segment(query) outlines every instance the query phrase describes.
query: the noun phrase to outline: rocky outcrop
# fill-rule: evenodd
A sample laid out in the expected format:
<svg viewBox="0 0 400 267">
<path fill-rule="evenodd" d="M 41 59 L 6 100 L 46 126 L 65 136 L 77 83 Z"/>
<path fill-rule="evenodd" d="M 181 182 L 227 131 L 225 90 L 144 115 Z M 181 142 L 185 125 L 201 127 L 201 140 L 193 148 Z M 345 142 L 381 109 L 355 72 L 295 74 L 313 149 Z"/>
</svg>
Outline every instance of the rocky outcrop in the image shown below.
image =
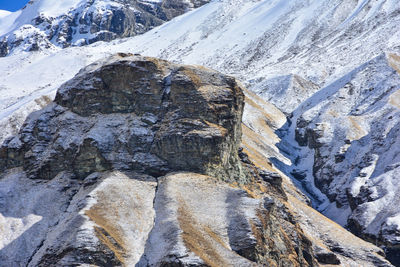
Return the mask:
<svg viewBox="0 0 400 267">
<path fill-rule="evenodd" d="M 118 55 L 103 62 L 94 64 L 81 71 L 76 77 L 62 86 L 56 95 L 55 102 L 41 111 L 32 114 L 23 126 L 19 135 L 6 141 L 1 149 L 2 169 L 22 166 L 30 178 L 43 179 L 53 179 L 60 171 L 69 170 L 79 178 L 83 178 L 93 172 L 112 169 L 123 170 L 132 170 L 156 176 L 160 176 L 172 171 L 193 171 L 219 177 L 227 181 L 246 181 L 237 155 L 241 137 L 240 123 L 243 109 L 244 97 L 239 85 L 234 79 L 206 69 L 171 64 L 161 60 L 129 55 Z"/>
<path fill-rule="evenodd" d="M 30 115 L 17 136 L 9 139 L 2 145 L 0 152 L 1 171 L 0 184 L 0 227 L 5 230 L 0 233 L 0 266 L 68 266 L 86 264 L 98 266 L 241 266 L 271 265 L 284 266 L 317 266 L 312 246 L 285 203 L 287 198 L 281 186 L 282 180 L 278 174 L 260 170 L 249 160 L 240 160 L 238 152 L 241 141 L 241 121 L 244 105 L 243 87 L 233 78 L 202 67 L 177 65 L 161 60 L 137 55 L 119 54 L 88 66 L 58 90 L 55 101 L 43 109 Z M 241 159 L 249 158 L 241 150 Z"/>
<path fill-rule="evenodd" d="M 156 55 L 182 62 L 200 63 L 242 77 L 254 90 L 265 80 L 292 73 L 321 86 L 321 92 L 312 95 L 307 103 L 312 111 L 305 117 L 307 131 L 297 133 L 311 136 L 302 140 L 313 142 L 313 149 L 294 147 L 294 133 L 275 135 L 269 119 L 277 114 L 271 113 L 271 105 L 262 105 L 263 110 L 249 109 L 244 131 L 248 138 L 243 143 L 247 157 L 242 155 L 243 160 L 270 169 L 271 173 L 279 172 L 274 167 L 295 176 L 294 183 L 307 189 L 311 197 L 315 197 L 315 207 L 322 203 L 318 197 L 324 196 L 314 187 L 313 166 L 314 159 L 319 161 L 315 173 L 319 175 L 319 169 L 325 172 L 317 185 L 334 200 L 323 212 L 345 226 L 350 211 L 357 206 L 354 218 L 358 222 L 350 225 L 356 233 L 371 231 L 364 226 L 371 225 L 375 230 L 382 226 L 382 214 L 390 216 L 381 229 L 389 241 L 395 241 L 398 229 L 396 205 L 397 201 L 393 196 L 399 195 L 396 190 L 387 193 L 386 189 L 397 189 L 398 170 L 396 142 L 398 118 L 395 108 L 399 106 L 398 93 L 382 94 L 383 98 L 379 100 L 380 87 L 370 86 L 372 80 L 382 81 L 381 85 L 391 84 L 379 79 L 380 75 L 394 72 L 385 68 L 368 73 L 364 78 L 374 77 L 358 89 L 367 95 L 372 94 L 379 105 L 368 106 L 369 102 L 360 101 L 361 113 L 355 109 L 349 116 L 336 113 L 347 108 L 347 101 L 358 98 L 351 95 L 358 84 L 347 79 L 355 73 L 350 71 L 368 59 L 376 56 L 383 51 L 399 51 L 399 8 L 394 1 L 278 1 L 272 5 L 269 1 L 217 1 L 198 12 L 192 13 L 140 38 L 76 49 L 67 49 L 49 56 L 22 55 L 17 63 L 11 58 L 5 58 L 0 65 L 4 75 L 1 86 L 5 97 L 23 89 L 30 93 L 50 83 L 68 80 L 72 74 L 88 62 L 92 62 L 110 51 L 141 51 L 148 55 Z M 380 250 L 374 246 L 362 242 L 329 221 L 304 204 L 307 200 L 297 193 L 294 198 L 288 198 L 297 212 L 302 226 L 313 239 L 314 251 L 321 263 L 333 263 L 339 261 L 344 265 L 376 266 L 381 259 Z M 279 95 L 280 88 L 285 92 L 281 97 L 281 107 L 285 107 L 286 93 L 303 89 L 297 86 L 277 88 L 274 98 Z M 340 89 L 337 95 L 324 86 L 342 76 L 339 83 L 329 89 Z M 298 98 L 287 102 L 291 110 L 304 99 Z M 283 185 L 285 190 L 296 191 L 284 178 Z M 370 119 L 375 122 L 368 135 L 364 137 Z M 290 122 L 295 124 L 299 114 L 305 110 L 294 110 L 296 114 Z M 353 187 L 345 181 L 355 181 L 354 191 L 340 189 Z M 394 131 L 385 139 L 385 132 L 394 125 Z M 17 95 L 11 104 L 17 103 L 25 108 Z M 343 176 L 343 170 L 351 170 L 351 176 Z M 380 157 L 365 155 L 373 150 Z M 101 157 L 98 165 L 108 168 Z M 280 181 L 272 177 L 267 177 L 268 182 Z M 18 218 L 28 218 L 23 214 L 9 217 Z M 25 214 L 39 214 L 33 209 Z M 379 113 L 384 102 L 389 104 Z M 261 114 L 265 117 L 254 118 L 254 114 Z M 55 179 L 46 181 L 34 180 L 46 184 Z M 261 28 L 255 28 L 260 22 L 265 26 Z M 305 89 L 309 88 L 313 90 L 313 86 L 306 84 Z M 17 156 L 9 161 L 20 161 Z M 333 181 L 332 177 L 345 179 Z M 371 169 L 377 170 L 370 177 Z M 322 152 L 314 157 L 314 151 Z M 393 114 L 384 114 L 390 109 Z M 367 179 L 372 181 L 362 186 Z M 270 160 L 263 163 L 263 157 Z M 342 133 L 352 133 L 349 137 Z M 253 107 L 260 105 L 258 100 Z M 333 102 L 334 106 L 324 105 Z M 303 201 L 296 202 L 297 197 Z M 13 153 L 10 145 L 11 158 Z M 309 166 L 302 165 L 305 161 Z M 383 207 L 381 211 L 376 206 Z M 275 144 L 279 144 L 280 151 Z M 362 155 L 361 159 L 355 155 Z"/>
<path fill-rule="evenodd" d="M 45 11 L 36 14 L 36 9 L 40 8 L 41 4 L 48 0 L 33 0 L 26 5 L 16 23 L 18 27 L 0 37 L 0 57 L 4 57 L 13 52 L 20 51 L 28 51 L 47 50 L 50 48 L 88 45 L 98 41 L 110 41 L 115 39 L 138 35 L 150 30 L 175 17 L 209 2 L 208 0 L 198 0 L 184 1 L 178 0 L 148 1 L 136 0 L 138 1 L 115 0 L 111 1 L 95 0 L 82 1 L 79 5 L 69 10 L 64 14 L 54 16 Z M 25 24 L 27 20 L 31 24 Z"/>
</svg>

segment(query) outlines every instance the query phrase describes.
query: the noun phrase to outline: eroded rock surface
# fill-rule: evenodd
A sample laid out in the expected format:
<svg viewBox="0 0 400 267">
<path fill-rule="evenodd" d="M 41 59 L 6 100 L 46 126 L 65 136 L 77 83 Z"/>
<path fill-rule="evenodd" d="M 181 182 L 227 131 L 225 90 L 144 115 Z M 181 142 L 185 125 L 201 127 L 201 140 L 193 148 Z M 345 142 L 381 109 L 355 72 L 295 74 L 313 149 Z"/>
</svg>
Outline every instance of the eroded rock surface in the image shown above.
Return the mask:
<svg viewBox="0 0 400 267">
<path fill-rule="evenodd" d="M 299 224 L 304 233 L 312 244 L 314 255 L 318 262 L 322 266 L 369 266 L 373 267 L 378 266 L 392 266 L 388 261 L 384 259 L 384 251 L 376 246 L 357 237 L 336 223 L 327 218 L 311 207 L 310 199 L 297 189 L 302 185 L 307 188 L 306 186 L 311 187 L 311 183 L 305 177 L 296 184 L 297 180 L 290 178 L 280 171 L 279 168 L 284 169 L 281 163 L 290 164 L 289 159 L 279 152 L 277 146 L 281 147 L 282 141 L 277 134 L 276 130 L 280 128 L 285 124 L 286 118 L 285 114 L 270 104 L 251 92 L 245 90 L 246 96 L 246 102 L 243 120 L 243 134 L 242 139 L 243 151 L 247 152 L 246 162 L 252 162 L 257 166 L 263 170 L 260 173 L 263 178 L 273 184 L 277 182 L 279 176 L 281 183 L 281 187 L 287 197 L 280 205 L 280 210 L 286 210 L 286 219 L 290 214 Z M 299 178 L 308 173 L 297 172 Z M 282 194 L 279 192 L 268 192 L 268 195 Z M 338 214 L 344 217 L 346 213 Z M 265 175 L 270 176 L 265 179 Z"/>
<path fill-rule="evenodd" d="M 55 102 L 38 112 L 33 113 L 27 120 L 17 136 L 6 141 L 1 149 L 2 169 L 23 166 L 29 177 L 37 179 L 53 179 L 60 171 L 69 170 L 79 178 L 83 178 L 93 172 L 112 169 L 125 170 L 132 170 L 156 176 L 179 170 L 192 171 L 213 175 L 225 180 L 244 182 L 245 178 L 237 154 L 241 138 L 241 119 L 244 102 L 244 97 L 239 84 L 232 78 L 207 69 L 170 64 L 165 61 L 137 56 L 120 55 L 111 58 L 106 61 L 89 66 L 60 88 L 56 96 Z"/>
<path fill-rule="evenodd" d="M 400 86 L 399 55 L 388 53 L 379 56 L 354 69 L 350 74 L 339 79 L 305 102 L 294 112 L 292 129 L 299 144 L 306 147 L 296 163 L 299 171 L 303 170 L 306 175 L 303 179 L 314 183 L 327 197 L 330 203 L 321 205 L 321 212 L 348 228 L 354 233 L 370 242 L 384 246 L 388 256 L 396 265 L 400 264 L 398 246 L 400 239 L 400 223 L 398 219 L 400 214 L 398 203 L 398 179 L 400 171 L 399 161 L 400 135 L 400 116 L 398 103 Z M 314 181 L 310 180 L 312 176 Z"/>
<path fill-rule="evenodd" d="M 161 60 L 134 55 L 119 54 L 86 67 L 72 80 L 64 84 L 58 91 L 55 101 L 43 109 L 30 115 L 17 136 L 9 139 L 2 145 L 0 154 L 2 174 L 0 181 L 0 228 L 0 266 L 72 266 L 79 265 L 110 266 L 248 266 L 267 265 L 290 266 L 317 266 L 312 245 L 284 203 L 287 198 L 281 187 L 282 180 L 275 174 L 263 172 L 247 160 L 244 152 L 238 153 L 241 142 L 241 121 L 244 105 L 244 96 L 241 85 L 233 78 L 202 67 L 177 65 Z"/>
</svg>

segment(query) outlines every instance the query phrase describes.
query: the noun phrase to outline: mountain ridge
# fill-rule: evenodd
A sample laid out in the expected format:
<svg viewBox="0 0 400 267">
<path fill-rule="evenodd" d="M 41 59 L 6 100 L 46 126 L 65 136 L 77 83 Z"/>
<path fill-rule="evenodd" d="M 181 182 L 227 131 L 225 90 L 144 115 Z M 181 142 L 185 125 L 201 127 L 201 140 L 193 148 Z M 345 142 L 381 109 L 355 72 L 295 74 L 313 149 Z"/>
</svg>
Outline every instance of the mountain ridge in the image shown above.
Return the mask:
<svg viewBox="0 0 400 267">
<path fill-rule="evenodd" d="M 23 9 L 0 17 L 0 58 L 18 51 L 56 50 L 70 46 L 80 46 L 89 44 L 99 41 L 109 41 L 120 38 L 141 34 L 173 18 L 208 2 L 208 0 L 198 0 L 184 1 L 176 0 L 152 1 L 100 0 L 71 0 L 54 3 L 50 1 L 40 0 L 31 0 Z"/>
</svg>

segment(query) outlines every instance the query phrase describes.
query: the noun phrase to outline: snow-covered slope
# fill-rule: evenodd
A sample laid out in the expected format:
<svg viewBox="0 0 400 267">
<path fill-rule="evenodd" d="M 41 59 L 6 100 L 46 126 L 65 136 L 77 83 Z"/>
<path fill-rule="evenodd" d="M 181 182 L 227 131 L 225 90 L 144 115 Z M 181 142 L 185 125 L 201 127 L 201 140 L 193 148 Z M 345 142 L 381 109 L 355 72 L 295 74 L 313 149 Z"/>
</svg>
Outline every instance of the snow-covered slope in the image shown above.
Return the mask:
<svg viewBox="0 0 400 267">
<path fill-rule="evenodd" d="M 140 36 L 82 47 L 57 50 L 50 48 L 38 53 L 19 53 L 0 59 L 0 72 L 5 74 L 0 77 L 0 125 L 10 125 L 10 119 L 15 127 L 2 134 L 1 139 L 15 132 L 23 119 L 27 103 L 33 108 L 38 107 L 31 101 L 45 95 L 51 96 L 61 83 L 71 78 L 79 69 L 96 60 L 116 52 L 130 52 L 159 57 L 179 62 L 204 65 L 238 77 L 252 90 L 282 110 L 290 119 L 279 132 L 279 139 L 263 141 L 266 155 L 274 165 L 289 176 L 297 178 L 296 183 L 303 188 L 325 214 L 343 225 L 348 224 L 357 234 L 389 246 L 398 246 L 399 231 L 397 221 L 400 211 L 399 205 L 387 205 L 396 202 L 396 185 L 399 179 L 398 152 L 400 135 L 398 131 L 399 117 L 398 57 L 400 50 L 400 6 L 397 0 L 360 0 L 356 1 L 334 0 L 305 1 L 263 0 L 256 1 L 242 0 L 215 1 L 175 19 Z M 250 126 L 256 122 L 249 111 L 244 123 Z M 259 135 L 265 140 L 272 135 Z M 271 109 L 265 108 L 266 116 Z"/>
<path fill-rule="evenodd" d="M 295 155 L 298 159 L 295 165 L 288 169 L 304 184 L 314 182 L 332 203 L 326 202 L 319 207 L 326 215 L 348 227 L 356 233 L 371 241 L 394 245 L 399 242 L 399 232 L 400 222 L 395 218 L 400 214 L 397 198 L 398 194 L 400 141 L 400 110 L 397 102 L 400 89 L 400 74 L 396 68 L 399 57 L 392 54 L 383 54 L 367 62 L 331 84 L 325 87 L 301 104 L 293 113 L 292 124 L 287 126 L 287 136 L 282 145 L 288 147 L 298 144 L 306 147 Z"/>
<path fill-rule="evenodd" d="M 177 16 L 208 2 L 208 0 L 174 1 L 176 0 L 154 1 L 140 0 L 136 1 L 114 0 L 65 0 L 61 1 L 41 0 L 31 0 L 23 9 L 13 13 L 0 13 L 0 56 L 4 56 L 21 51 L 32 51 L 54 49 L 61 47 L 84 45 L 99 41 L 109 41 L 117 38 L 131 36 L 143 33 Z"/>
<path fill-rule="evenodd" d="M 4 10 L 0 10 L 0 19 L 7 16 L 11 14 L 12 12 Z"/>
</svg>

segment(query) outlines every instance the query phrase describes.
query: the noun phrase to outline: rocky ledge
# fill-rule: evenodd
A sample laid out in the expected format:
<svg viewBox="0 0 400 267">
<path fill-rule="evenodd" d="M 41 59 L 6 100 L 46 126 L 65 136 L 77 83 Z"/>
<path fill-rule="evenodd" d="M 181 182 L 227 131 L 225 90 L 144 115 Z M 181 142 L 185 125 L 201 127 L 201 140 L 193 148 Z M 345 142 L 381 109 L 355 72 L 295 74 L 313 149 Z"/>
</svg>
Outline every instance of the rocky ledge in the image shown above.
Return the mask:
<svg viewBox="0 0 400 267">
<path fill-rule="evenodd" d="M 59 89 L 54 102 L 29 116 L 18 135 L 5 141 L 0 150 L 0 266 L 125 266 L 317 266 L 317 256 L 313 251 L 311 241 L 306 237 L 286 203 L 287 199 L 282 187 L 282 179 L 278 174 L 264 172 L 254 166 L 240 147 L 241 139 L 241 122 L 244 105 L 243 87 L 233 78 L 202 67 L 177 65 L 162 60 L 135 55 L 120 54 L 90 65 Z"/>
</svg>

